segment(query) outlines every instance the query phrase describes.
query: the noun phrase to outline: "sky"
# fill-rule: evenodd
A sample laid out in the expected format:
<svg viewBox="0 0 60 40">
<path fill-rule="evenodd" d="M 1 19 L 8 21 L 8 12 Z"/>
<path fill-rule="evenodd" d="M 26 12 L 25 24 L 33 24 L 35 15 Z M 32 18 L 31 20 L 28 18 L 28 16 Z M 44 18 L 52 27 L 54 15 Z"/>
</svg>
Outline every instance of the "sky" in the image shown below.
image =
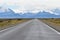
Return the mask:
<svg viewBox="0 0 60 40">
<path fill-rule="evenodd" d="M 50 10 L 56 8 L 60 8 L 60 0 L 0 0 L 0 6 L 6 7 L 11 9 L 15 12 L 17 13 L 21 12 L 25 12 L 30 11 L 37 12 L 41 10 Z"/>
</svg>

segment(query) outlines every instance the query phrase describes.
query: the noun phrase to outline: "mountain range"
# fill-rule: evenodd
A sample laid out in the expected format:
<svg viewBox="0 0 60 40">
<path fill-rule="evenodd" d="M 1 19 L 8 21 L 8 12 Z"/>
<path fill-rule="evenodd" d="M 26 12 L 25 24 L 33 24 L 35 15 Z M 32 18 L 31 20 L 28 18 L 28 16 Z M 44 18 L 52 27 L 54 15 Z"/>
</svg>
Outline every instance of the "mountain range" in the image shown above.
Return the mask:
<svg viewBox="0 0 60 40">
<path fill-rule="evenodd" d="M 16 13 L 12 10 L 8 8 L 6 8 L 0 7 L 0 18 L 60 18 L 60 15 L 57 15 L 53 14 L 53 13 L 57 13 L 60 14 L 60 10 L 56 9 L 51 11 L 53 11 L 54 12 L 52 13 L 49 12 L 47 12 L 43 10 L 43 12 L 40 11 L 40 12 L 33 14 L 35 13 L 28 12 L 23 14 L 21 13 Z"/>
</svg>

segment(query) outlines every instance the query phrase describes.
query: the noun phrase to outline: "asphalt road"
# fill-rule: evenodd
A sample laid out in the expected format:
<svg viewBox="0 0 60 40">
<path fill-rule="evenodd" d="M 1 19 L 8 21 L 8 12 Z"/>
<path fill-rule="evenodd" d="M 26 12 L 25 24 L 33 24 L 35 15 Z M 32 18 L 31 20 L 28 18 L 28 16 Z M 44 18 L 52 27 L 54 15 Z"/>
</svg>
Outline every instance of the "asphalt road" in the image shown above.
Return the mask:
<svg viewBox="0 0 60 40">
<path fill-rule="evenodd" d="M 31 20 L 27 22 L 20 24 L 19 24 L 14 27 L 13 27 L 0 31 L 0 40 L 60 40 L 60 33 L 55 30 L 42 22 L 37 19 L 32 19 L 34 20 Z"/>
</svg>

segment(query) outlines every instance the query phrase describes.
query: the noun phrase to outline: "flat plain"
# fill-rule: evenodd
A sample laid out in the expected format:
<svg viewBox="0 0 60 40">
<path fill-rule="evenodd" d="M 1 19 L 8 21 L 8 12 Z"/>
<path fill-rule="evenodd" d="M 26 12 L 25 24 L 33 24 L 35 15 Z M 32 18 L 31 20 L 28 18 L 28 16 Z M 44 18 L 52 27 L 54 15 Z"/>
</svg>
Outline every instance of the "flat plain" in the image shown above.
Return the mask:
<svg viewBox="0 0 60 40">
<path fill-rule="evenodd" d="M 0 19 L 0 30 L 7 29 L 5 28 L 13 27 L 15 25 L 28 21 L 30 19 Z"/>
<path fill-rule="evenodd" d="M 44 18 L 46 19 L 41 19 L 41 21 L 42 21 L 50 26 L 60 32 L 60 18 Z"/>
</svg>

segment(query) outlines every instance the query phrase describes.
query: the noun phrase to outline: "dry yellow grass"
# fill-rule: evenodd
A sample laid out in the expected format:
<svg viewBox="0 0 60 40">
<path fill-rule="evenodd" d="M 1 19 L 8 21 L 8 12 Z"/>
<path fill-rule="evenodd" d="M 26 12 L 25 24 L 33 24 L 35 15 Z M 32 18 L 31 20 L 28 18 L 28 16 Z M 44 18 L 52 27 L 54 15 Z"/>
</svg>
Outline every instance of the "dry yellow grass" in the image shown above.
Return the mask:
<svg viewBox="0 0 60 40">
<path fill-rule="evenodd" d="M 28 21 L 28 19 L 24 19 L 20 20 L 16 19 L 13 19 L 9 20 L 0 20 L 0 30 L 3 29 L 10 27 L 12 25 L 14 25 L 25 22 L 26 21 Z"/>
<path fill-rule="evenodd" d="M 48 19 L 42 19 L 43 23 L 44 22 L 55 29 L 60 32 L 60 18 L 54 19 L 55 18 L 51 19 L 52 18 Z"/>
<path fill-rule="evenodd" d="M 58 26 L 60 26 L 60 19 L 48 19 L 46 20 L 46 19 L 42 21 L 44 21 L 49 22 Z"/>
</svg>

